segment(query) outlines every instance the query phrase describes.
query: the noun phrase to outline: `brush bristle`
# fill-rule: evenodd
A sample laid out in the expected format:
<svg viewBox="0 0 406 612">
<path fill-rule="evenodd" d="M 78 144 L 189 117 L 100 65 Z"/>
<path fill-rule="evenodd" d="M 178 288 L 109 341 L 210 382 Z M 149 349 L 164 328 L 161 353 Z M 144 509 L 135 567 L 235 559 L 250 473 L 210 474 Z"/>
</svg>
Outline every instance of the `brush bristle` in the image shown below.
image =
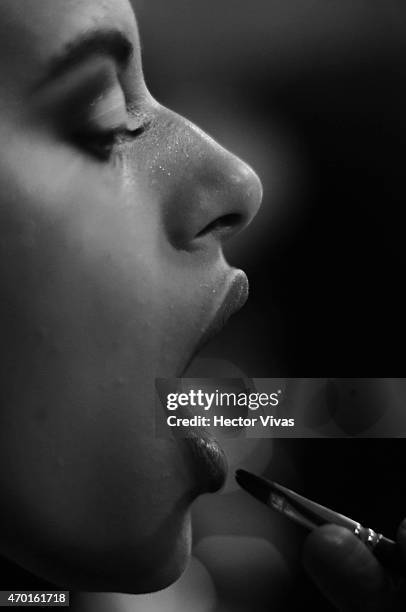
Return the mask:
<svg viewBox="0 0 406 612">
<path fill-rule="evenodd" d="M 271 483 L 266 480 L 247 471 L 242 469 L 236 471 L 235 477 L 238 484 L 245 490 L 257 499 L 263 503 L 267 503 L 272 489 Z"/>
</svg>

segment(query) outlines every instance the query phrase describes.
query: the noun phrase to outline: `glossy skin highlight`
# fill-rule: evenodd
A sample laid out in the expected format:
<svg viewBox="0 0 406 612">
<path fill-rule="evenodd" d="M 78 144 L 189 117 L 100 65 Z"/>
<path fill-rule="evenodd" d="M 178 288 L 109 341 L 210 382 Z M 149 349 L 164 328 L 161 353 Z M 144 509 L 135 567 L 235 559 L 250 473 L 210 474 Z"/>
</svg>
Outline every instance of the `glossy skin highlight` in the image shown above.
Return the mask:
<svg viewBox="0 0 406 612">
<path fill-rule="evenodd" d="M 3 145 L 0 157 L 0 273 L 1 282 L 0 343 L 0 554 L 52 583 L 82 590 L 145 592 L 163 588 L 180 576 L 190 551 L 189 505 L 199 491 L 184 448 L 175 440 L 156 440 L 153 427 L 154 378 L 180 375 L 222 302 L 234 275 L 222 257 L 222 241 L 246 226 L 258 210 L 262 194 L 260 180 L 250 168 L 186 120 L 155 102 L 144 83 L 135 17 L 128 0 L 3 0 L 0 9 L 0 134 Z M 49 80 L 47 66 L 81 35 L 105 30 L 122 32 L 134 49 L 125 68 L 100 49 L 63 75 Z"/>
</svg>

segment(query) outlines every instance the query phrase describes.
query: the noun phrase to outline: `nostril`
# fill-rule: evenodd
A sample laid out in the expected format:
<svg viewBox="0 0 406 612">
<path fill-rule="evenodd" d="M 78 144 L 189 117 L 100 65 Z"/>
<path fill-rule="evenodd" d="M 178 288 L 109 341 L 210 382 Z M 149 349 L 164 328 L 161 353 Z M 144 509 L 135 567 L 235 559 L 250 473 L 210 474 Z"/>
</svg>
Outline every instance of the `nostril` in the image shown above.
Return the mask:
<svg viewBox="0 0 406 612">
<path fill-rule="evenodd" d="M 212 221 L 203 228 L 195 237 L 198 238 L 211 234 L 223 236 L 227 235 L 227 236 L 231 235 L 244 225 L 244 215 L 237 213 L 230 213 L 221 216 Z"/>
</svg>

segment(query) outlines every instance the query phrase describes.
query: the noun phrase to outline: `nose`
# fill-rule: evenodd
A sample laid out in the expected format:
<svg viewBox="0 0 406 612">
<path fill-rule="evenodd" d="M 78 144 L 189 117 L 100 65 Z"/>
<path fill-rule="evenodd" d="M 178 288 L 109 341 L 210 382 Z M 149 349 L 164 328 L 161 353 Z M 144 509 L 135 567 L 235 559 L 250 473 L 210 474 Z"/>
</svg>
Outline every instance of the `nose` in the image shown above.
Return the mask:
<svg viewBox="0 0 406 612">
<path fill-rule="evenodd" d="M 171 134 L 171 144 L 168 149 L 171 153 L 172 163 L 167 165 L 173 169 L 166 173 L 172 179 L 168 185 L 170 196 L 165 207 L 165 226 L 170 242 L 177 248 L 189 250 L 212 243 L 221 244 L 227 239 L 244 229 L 252 220 L 258 211 L 262 200 L 262 185 L 260 179 L 251 167 L 221 146 L 191 122 L 165 109 L 166 118 L 165 134 Z"/>
</svg>

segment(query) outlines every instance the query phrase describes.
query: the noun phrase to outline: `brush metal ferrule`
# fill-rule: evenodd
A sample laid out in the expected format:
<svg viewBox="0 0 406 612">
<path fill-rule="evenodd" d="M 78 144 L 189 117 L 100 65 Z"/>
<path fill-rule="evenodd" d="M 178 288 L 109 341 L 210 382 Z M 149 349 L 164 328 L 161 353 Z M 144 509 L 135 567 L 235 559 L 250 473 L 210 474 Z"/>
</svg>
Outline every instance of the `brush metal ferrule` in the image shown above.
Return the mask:
<svg viewBox="0 0 406 612">
<path fill-rule="evenodd" d="M 354 528 L 354 533 L 371 551 L 375 548 L 382 538 L 382 534 L 377 533 L 370 528 L 366 528 L 359 524 Z"/>
</svg>

